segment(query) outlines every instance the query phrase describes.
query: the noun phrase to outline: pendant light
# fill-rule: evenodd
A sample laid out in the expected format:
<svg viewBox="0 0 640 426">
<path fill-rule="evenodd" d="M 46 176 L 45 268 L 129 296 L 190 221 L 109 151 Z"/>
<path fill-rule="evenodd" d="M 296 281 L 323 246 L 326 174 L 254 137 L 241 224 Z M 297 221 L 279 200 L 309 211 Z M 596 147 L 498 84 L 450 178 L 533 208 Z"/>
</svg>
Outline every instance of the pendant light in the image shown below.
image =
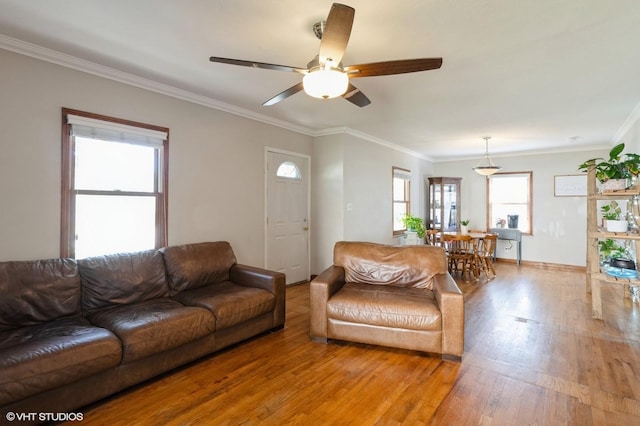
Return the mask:
<svg viewBox="0 0 640 426">
<path fill-rule="evenodd" d="M 486 148 L 485 155 L 483 158 L 473 169 L 475 172 L 481 175 L 487 176 L 491 175 L 495 173 L 501 169 L 501 167 L 494 165 L 492 161 L 489 156 L 488 147 L 488 142 L 491 137 L 482 137 L 485 141 L 485 146 Z"/>
</svg>

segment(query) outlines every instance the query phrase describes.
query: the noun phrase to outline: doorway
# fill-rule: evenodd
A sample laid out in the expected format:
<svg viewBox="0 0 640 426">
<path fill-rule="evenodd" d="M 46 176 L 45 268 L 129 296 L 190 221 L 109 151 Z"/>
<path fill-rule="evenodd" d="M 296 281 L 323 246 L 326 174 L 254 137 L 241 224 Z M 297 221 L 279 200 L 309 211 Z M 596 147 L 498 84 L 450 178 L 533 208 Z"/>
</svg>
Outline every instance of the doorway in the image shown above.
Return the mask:
<svg viewBox="0 0 640 426">
<path fill-rule="evenodd" d="M 308 280 L 310 276 L 309 257 L 309 157 L 293 153 L 268 149 L 266 153 L 266 214 L 265 263 L 267 269 L 285 273 L 287 285 Z"/>
</svg>

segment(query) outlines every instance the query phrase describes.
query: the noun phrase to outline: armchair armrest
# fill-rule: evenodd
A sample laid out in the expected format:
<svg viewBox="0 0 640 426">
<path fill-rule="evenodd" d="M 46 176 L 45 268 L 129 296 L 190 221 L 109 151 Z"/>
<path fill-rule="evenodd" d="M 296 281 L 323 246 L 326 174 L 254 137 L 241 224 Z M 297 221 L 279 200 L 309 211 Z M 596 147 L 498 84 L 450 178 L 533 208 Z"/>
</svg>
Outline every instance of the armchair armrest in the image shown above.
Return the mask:
<svg viewBox="0 0 640 426">
<path fill-rule="evenodd" d="M 463 294 L 449 273 L 438 274 L 434 276 L 433 290 L 436 301 L 441 312 L 442 320 L 443 339 L 442 346 L 442 353 L 461 357 L 464 350 L 464 298 Z"/>
<path fill-rule="evenodd" d="M 286 277 L 284 273 L 272 271 L 261 268 L 239 264 L 234 264 L 229 271 L 231 281 L 235 283 L 243 286 L 260 288 L 268 291 L 275 295 L 276 303 L 276 307 L 274 311 L 274 322 L 275 326 L 280 326 L 284 324 L 285 318 L 286 288 Z"/>
<path fill-rule="evenodd" d="M 345 272 L 343 268 L 338 266 L 332 265 L 315 278 L 310 284 L 310 334 L 312 338 L 327 339 L 327 315 L 326 308 L 328 300 L 345 284 Z"/>
</svg>

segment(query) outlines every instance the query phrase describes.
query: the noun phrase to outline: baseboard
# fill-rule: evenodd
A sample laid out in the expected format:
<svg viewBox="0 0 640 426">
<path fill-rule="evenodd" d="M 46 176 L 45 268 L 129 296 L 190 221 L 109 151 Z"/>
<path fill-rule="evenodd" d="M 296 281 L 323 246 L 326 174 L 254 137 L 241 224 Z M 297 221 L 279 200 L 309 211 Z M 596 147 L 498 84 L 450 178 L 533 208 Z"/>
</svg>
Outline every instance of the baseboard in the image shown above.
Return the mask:
<svg viewBox="0 0 640 426">
<path fill-rule="evenodd" d="M 527 266 L 546 269 L 563 271 L 582 272 L 586 272 L 586 266 L 569 265 L 552 263 L 542 262 L 529 261 L 523 260 L 521 262 L 521 266 Z M 517 264 L 517 259 L 511 259 L 497 258 L 496 262 L 502 263 L 506 263 Z"/>
</svg>

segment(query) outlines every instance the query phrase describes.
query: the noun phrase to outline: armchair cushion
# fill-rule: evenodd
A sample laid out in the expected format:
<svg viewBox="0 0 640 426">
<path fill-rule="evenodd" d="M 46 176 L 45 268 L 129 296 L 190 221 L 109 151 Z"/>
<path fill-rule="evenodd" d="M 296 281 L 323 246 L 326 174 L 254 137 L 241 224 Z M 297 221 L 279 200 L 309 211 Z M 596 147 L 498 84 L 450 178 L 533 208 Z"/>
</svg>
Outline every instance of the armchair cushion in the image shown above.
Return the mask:
<svg viewBox="0 0 640 426">
<path fill-rule="evenodd" d="M 428 290 L 419 288 L 404 288 L 356 283 L 347 283 L 327 303 L 328 314 L 331 318 L 342 321 L 380 326 L 407 329 L 441 331 L 441 315 L 432 292 Z"/>
<path fill-rule="evenodd" d="M 334 250 L 334 265 L 344 268 L 345 272 L 345 281 L 350 282 L 370 284 L 433 289 L 433 279 L 434 275 L 447 272 L 446 254 L 442 248 L 430 246 L 412 246 L 410 250 L 401 250 L 397 247 L 371 243 L 341 241 L 336 243 Z"/>
</svg>

